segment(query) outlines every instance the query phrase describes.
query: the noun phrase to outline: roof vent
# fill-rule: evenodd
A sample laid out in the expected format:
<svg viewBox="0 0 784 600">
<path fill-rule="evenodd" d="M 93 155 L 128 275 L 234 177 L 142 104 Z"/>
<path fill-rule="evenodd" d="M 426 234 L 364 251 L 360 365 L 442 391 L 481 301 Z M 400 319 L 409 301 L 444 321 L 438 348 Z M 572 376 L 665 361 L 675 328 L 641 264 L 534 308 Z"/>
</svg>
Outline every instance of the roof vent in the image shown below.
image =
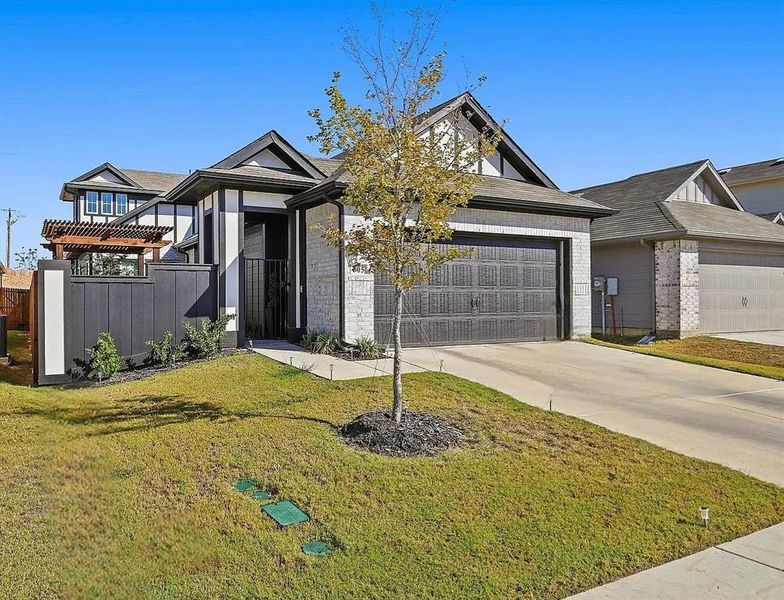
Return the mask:
<svg viewBox="0 0 784 600">
<path fill-rule="evenodd" d="M 731 168 L 723 168 L 725 169 L 721 169 L 717 172 L 722 175 L 723 175 L 731 171 Z"/>
<path fill-rule="evenodd" d="M 784 157 L 780 158 L 779 158 L 774 161 L 771 166 L 775 165 L 784 164 Z"/>
</svg>

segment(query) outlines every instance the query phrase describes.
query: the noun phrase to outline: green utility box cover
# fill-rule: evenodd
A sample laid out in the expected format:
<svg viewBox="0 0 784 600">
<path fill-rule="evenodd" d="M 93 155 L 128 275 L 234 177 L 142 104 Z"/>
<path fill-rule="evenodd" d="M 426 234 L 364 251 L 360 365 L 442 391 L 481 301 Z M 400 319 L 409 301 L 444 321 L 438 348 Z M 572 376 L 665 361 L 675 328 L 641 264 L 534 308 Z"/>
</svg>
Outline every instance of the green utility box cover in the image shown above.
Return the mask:
<svg viewBox="0 0 784 600">
<path fill-rule="evenodd" d="M 303 552 L 307 555 L 323 555 L 329 553 L 329 547 L 325 542 L 321 541 L 312 541 L 303 545 L 302 548 Z"/>
<path fill-rule="evenodd" d="M 282 527 L 285 527 L 309 521 L 309 517 L 293 503 L 287 500 L 269 504 L 267 504 L 261 507 L 264 512 L 274 520 Z"/>
<path fill-rule="evenodd" d="M 271 497 L 271 493 L 263 490 L 256 490 L 250 494 L 250 497 L 256 500 L 269 500 Z"/>
<path fill-rule="evenodd" d="M 256 488 L 257 484 L 256 480 L 252 479 L 241 479 L 234 482 L 234 487 L 238 492 L 244 493 Z"/>
</svg>

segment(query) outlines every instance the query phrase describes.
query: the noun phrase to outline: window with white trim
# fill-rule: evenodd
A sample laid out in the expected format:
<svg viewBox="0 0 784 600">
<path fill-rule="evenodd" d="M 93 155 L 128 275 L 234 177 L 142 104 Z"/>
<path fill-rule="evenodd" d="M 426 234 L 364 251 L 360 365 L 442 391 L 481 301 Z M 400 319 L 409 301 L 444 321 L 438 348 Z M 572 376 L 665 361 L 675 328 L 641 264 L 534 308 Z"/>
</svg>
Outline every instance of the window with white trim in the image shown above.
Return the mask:
<svg viewBox="0 0 784 600">
<path fill-rule="evenodd" d="M 98 214 L 98 192 L 88 191 L 86 194 L 86 209 L 85 209 L 87 213 Z"/>
<path fill-rule="evenodd" d="M 113 194 L 108 192 L 101 192 L 101 214 L 112 214 L 113 210 Z"/>
<path fill-rule="evenodd" d="M 115 211 L 117 215 L 123 215 L 127 212 L 128 208 L 128 198 L 127 194 L 115 194 Z"/>
</svg>

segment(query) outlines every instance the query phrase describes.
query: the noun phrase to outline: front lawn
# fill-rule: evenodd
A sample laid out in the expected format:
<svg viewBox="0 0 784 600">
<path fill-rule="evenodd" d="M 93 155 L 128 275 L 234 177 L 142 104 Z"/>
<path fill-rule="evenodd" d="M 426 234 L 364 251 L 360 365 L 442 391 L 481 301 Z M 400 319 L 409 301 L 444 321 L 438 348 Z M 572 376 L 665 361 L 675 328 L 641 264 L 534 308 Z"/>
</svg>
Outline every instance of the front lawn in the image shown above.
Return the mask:
<svg viewBox="0 0 784 600">
<path fill-rule="evenodd" d="M 32 385 L 32 360 L 29 337 L 29 333 L 25 331 L 9 330 L 7 333 L 7 349 L 12 358 L 12 364 L 7 366 L 0 364 L 0 381 L 4 381 L 24 385 Z"/>
<path fill-rule="evenodd" d="M 38 390 L 0 383 L 0 584 L 4 597 L 67 598 L 153 597 L 158 598 L 560 598 L 784 520 L 784 490 L 717 465 L 685 457 L 573 418 L 521 404 L 496 391 L 441 373 L 407 375 L 410 408 L 446 417 L 467 431 L 473 443 L 434 458 L 391 458 L 355 450 L 338 441 L 334 427 L 379 404 L 388 392 L 388 378 L 332 383 L 256 355 L 240 355 L 187 367 L 141 381 L 99 388 Z M 295 501 L 311 515 L 312 522 L 279 531 L 256 503 L 231 487 L 242 476 L 258 478 L 279 497 Z M 299 547 L 311 539 L 325 539 L 334 549 L 328 556 L 306 557 Z M 701 504 L 711 507 L 710 528 L 703 528 L 696 517 Z"/>
<path fill-rule="evenodd" d="M 681 339 L 667 339 L 656 341 L 647 345 L 635 345 L 641 336 L 629 337 L 610 336 L 603 338 L 584 338 L 585 342 L 676 360 L 781 380 L 784 380 L 784 347 L 706 336 L 698 336 Z"/>
</svg>

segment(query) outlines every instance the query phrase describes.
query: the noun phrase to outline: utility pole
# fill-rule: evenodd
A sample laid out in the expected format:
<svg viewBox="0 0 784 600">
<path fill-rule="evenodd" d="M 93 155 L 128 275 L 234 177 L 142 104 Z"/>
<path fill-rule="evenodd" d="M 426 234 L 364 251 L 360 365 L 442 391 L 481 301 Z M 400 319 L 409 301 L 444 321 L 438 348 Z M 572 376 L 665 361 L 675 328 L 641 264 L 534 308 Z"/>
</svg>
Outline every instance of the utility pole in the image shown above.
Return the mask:
<svg viewBox="0 0 784 600">
<path fill-rule="evenodd" d="M 18 210 L 10 208 L 2 208 L 0 211 L 6 211 L 6 257 L 5 266 L 7 269 L 11 269 L 11 229 L 14 224 L 25 216 Z"/>
</svg>

